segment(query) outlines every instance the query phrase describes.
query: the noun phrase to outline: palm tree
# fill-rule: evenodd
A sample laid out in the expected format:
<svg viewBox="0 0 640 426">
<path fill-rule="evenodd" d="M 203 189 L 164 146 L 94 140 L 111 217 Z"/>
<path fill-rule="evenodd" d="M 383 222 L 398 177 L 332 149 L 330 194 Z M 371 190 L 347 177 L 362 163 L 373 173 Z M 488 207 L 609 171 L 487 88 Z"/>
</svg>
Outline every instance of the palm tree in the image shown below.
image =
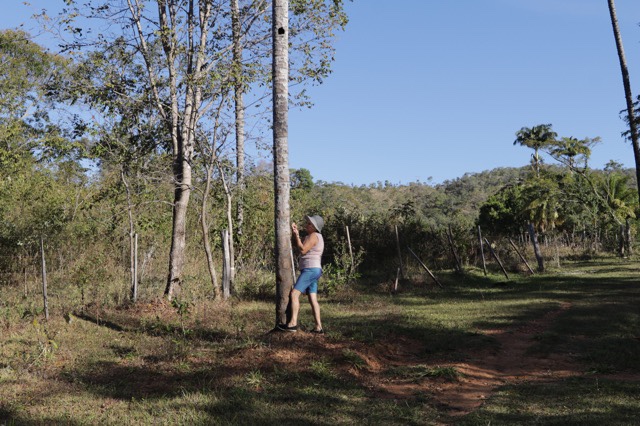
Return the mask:
<svg viewBox="0 0 640 426">
<path fill-rule="evenodd" d="M 532 164 L 537 177 L 539 175 L 541 160 L 539 156 L 539 151 L 543 148 L 552 144 L 555 140 L 557 136 L 557 133 L 553 132 L 551 124 L 541 124 L 531 128 L 523 127 L 516 134 L 517 137 L 513 145 L 519 144 L 534 149 L 534 154 L 532 154 Z"/>
<path fill-rule="evenodd" d="M 560 201 L 561 192 L 557 181 L 549 177 L 537 177 L 527 181 L 524 186 L 523 191 L 523 209 L 521 213 L 529 224 L 529 231 L 534 250 L 534 253 L 538 263 L 538 269 L 541 273 L 545 270 L 543 257 L 539 246 L 538 239 L 539 232 L 545 234 L 555 229 L 557 225 L 561 224 L 563 220 L 561 213 L 562 205 Z"/>
<path fill-rule="evenodd" d="M 630 233 L 630 220 L 636 218 L 634 202 L 635 200 L 634 192 L 629 182 L 629 176 L 613 173 L 607 175 L 603 183 L 604 190 L 606 193 L 606 203 L 612 217 L 619 227 L 620 231 L 620 235 L 619 256 L 624 257 L 625 247 L 630 255 L 632 251 Z"/>
<path fill-rule="evenodd" d="M 626 104 L 627 108 L 628 121 L 630 129 L 630 136 L 634 153 L 636 169 L 636 179 L 640 183 L 640 148 L 638 132 L 633 103 L 633 97 L 627 64 L 617 18 L 614 0 L 608 0 L 608 5 L 615 39 L 616 43 L 625 93 Z M 640 201 L 640 185 L 638 185 L 638 196 Z"/>
<path fill-rule="evenodd" d="M 288 0 L 274 0 L 272 4 L 273 72 L 273 151 L 274 158 L 275 230 L 276 292 L 276 324 L 287 324 L 288 318 L 289 293 L 293 285 L 293 265 L 291 251 L 290 209 L 290 180 L 288 162 L 288 84 L 289 80 L 288 29 Z"/>
</svg>

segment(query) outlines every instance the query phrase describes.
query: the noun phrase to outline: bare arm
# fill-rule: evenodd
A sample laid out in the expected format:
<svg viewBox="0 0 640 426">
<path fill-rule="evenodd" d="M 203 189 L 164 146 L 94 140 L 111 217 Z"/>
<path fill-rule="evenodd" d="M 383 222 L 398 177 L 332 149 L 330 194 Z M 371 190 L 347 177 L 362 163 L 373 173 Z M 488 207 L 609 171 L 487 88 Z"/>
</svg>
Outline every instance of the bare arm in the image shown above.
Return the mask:
<svg viewBox="0 0 640 426">
<path fill-rule="evenodd" d="M 294 245 L 297 247 L 302 255 L 306 254 L 310 250 L 318 243 L 318 238 L 315 232 L 311 234 L 306 237 L 304 242 L 301 240 L 297 226 L 294 222 L 292 225 Z"/>
</svg>

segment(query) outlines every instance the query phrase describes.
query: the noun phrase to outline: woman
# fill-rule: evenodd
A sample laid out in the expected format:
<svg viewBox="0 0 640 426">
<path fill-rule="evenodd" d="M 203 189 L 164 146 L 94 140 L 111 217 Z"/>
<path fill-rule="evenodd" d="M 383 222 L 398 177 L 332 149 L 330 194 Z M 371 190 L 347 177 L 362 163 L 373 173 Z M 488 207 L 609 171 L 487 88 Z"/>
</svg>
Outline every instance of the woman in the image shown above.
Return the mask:
<svg viewBox="0 0 640 426">
<path fill-rule="evenodd" d="M 320 312 L 320 308 L 317 300 L 318 280 L 322 274 L 321 263 L 321 258 L 324 248 L 324 241 L 321 232 L 324 222 L 321 216 L 316 215 L 312 216 L 305 216 L 306 221 L 305 226 L 306 235 L 303 241 L 301 240 L 297 226 L 294 222 L 292 225 L 294 246 L 300 251 L 299 265 L 300 273 L 295 285 L 290 294 L 290 298 L 292 311 L 291 318 L 289 322 L 284 329 L 291 332 L 296 332 L 298 329 L 298 317 L 300 306 L 299 298 L 302 293 L 306 293 L 311 306 L 315 322 L 315 328 L 310 332 L 320 334 L 324 334 L 321 321 Z"/>
</svg>

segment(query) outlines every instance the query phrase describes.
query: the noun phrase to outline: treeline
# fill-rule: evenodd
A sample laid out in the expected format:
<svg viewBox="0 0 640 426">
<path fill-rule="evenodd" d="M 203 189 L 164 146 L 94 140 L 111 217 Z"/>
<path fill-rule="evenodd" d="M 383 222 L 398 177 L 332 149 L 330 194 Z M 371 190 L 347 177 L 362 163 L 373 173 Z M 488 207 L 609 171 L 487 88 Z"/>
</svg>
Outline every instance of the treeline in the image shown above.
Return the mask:
<svg viewBox="0 0 640 426">
<path fill-rule="evenodd" d="M 182 290 L 181 298 L 221 298 L 220 282 L 224 275 L 236 297 L 274 297 L 274 165 L 245 157 L 245 143 L 251 143 L 267 159 L 275 155 L 264 141 L 272 123 L 268 117 L 271 47 L 268 2 L 188 2 L 193 8 L 159 8 L 157 17 L 138 3 L 103 0 L 97 8 L 71 3 L 57 22 L 72 38 L 62 45 L 69 55 L 51 54 L 22 31 L 0 31 L 0 283 L 24 286 L 25 294 L 33 291 L 40 275 L 40 256 L 46 255 L 52 289 L 72 305 L 131 300 L 131 286 L 138 281 L 141 298 L 172 297 L 174 288 Z M 633 252 L 636 230 L 637 186 L 632 173 L 613 162 L 600 171 L 588 168 L 591 149 L 600 140 L 559 137 L 548 123 L 518 130 L 515 143 L 534 150 L 528 167 L 495 169 L 434 185 L 417 182 L 400 185 L 379 182 L 359 187 L 313 180 L 311 170 L 290 170 L 291 220 L 300 222 L 305 214 L 321 214 L 325 219 L 326 250 L 324 291 L 335 291 L 364 274 L 383 281 L 395 275 L 400 262 L 409 258 L 409 248 L 431 268 L 460 271 L 481 265 L 479 232 L 489 239 L 510 270 L 520 266 L 507 243 L 511 240 L 536 255 L 540 270 L 551 256 L 590 256 L 603 250 L 625 256 Z M 340 0 L 292 1 L 290 10 L 292 105 L 307 106 L 304 84 L 319 83 L 330 74 L 334 32 L 345 27 L 347 20 Z M 96 33 L 83 30 L 82 16 L 110 25 L 115 32 Z M 544 165 L 543 154 L 555 164 Z"/>
<path fill-rule="evenodd" d="M 531 256 L 527 224 L 534 223 L 548 261 L 560 256 L 586 257 L 604 251 L 620 253 L 620 225 L 632 232 L 632 248 L 635 235 L 633 171 L 616 168 L 579 175 L 559 166 L 544 167 L 539 180 L 528 166 L 520 168 L 503 168 L 472 174 L 436 185 L 422 184 L 352 186 L 339 183 L 315 182 L 307 169 L 292 170 L 292 220 L 299 221 L 309 212 L 320 214 L 326 219 L 325 291 L 335 291 L 359 276 L 385 281 L 392 280 L 399 265 L 397 240 L 399 236 L 403 261 L 411 263 L 408 246 L 433 270 L 457 270 L 454 249 L 464 268 L 482 267 L 477 232 L 478 224 L 484 236 L 491 241 L 510 271 L 523 270 L 507 239 L 511 239 Z M 51 284 L 80 304 L 104 299 L 118 303 L 129 300 L 130 268 L 130 237 L 133 228 L 138 238 L 138 274 L 141 298 L 154 298 L 162 296 L 171 239 L 171 180 L 161 163 L 170 161 L 160 154 L 149 167 L 156 170 L 153 180 L 146 175 L 124 181 L 119 169 L 106 167 L 90 172 L 70 160 L 41 163 L 27 155 L 2 181 L 2 226 L 0 238 L 3 284 L 24 285 L 33 290 L 39 280 L 39 240 L 44 237 Z M 272 298 L 274 289 L 273 176 L 269 165 L 262 164 L 248 169 L 245 197 L 245 223 L 242 235 L 237 235 L 235 296 Z M 184 298 L 214 297 L 202 238 L 201 209 L 192 209 L 188 216 L 186 280 Z M 222 230 L 227 229 L 225 186 L 216 179 L 206 209 L 211 220 L 209 234 L 218 279 L 222 272 Z M 609 191 L 607 200 L 600 199 L 594 190 Z M 195 190 L 195 205 L 202 203 L 201 191 Z M 487 262 L 493 264 L 486 251 Z"/>
</svg>

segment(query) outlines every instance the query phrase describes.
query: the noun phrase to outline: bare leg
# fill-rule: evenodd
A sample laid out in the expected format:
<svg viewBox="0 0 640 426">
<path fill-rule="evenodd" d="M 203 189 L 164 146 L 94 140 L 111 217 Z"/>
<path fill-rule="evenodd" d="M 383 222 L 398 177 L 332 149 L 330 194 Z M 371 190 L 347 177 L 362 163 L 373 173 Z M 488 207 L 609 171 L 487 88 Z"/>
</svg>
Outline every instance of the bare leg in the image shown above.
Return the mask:
<svg viewBox="0 0 640 426">
<path fill-rule="evenodd" d="M 290 297 L 292 312 L 291 319 L 287 325 L 291 327 L 297 325 L 298 316 L 300 307 L 299 297 L 301 293 L 299 290 L 293 289 L 291 291 Z"/>
<path fill-rule="evenodd" d="M 308 296 L 309 302 L 311 306 L 314 318 L 316 324 L 315 329 L 317 331 L 322 330 L 322 326 L 320 312 L 320 308 L 319 304 L 317 300 L 317 294 L 315 293 L 310 293 Z"/>
</svg>

